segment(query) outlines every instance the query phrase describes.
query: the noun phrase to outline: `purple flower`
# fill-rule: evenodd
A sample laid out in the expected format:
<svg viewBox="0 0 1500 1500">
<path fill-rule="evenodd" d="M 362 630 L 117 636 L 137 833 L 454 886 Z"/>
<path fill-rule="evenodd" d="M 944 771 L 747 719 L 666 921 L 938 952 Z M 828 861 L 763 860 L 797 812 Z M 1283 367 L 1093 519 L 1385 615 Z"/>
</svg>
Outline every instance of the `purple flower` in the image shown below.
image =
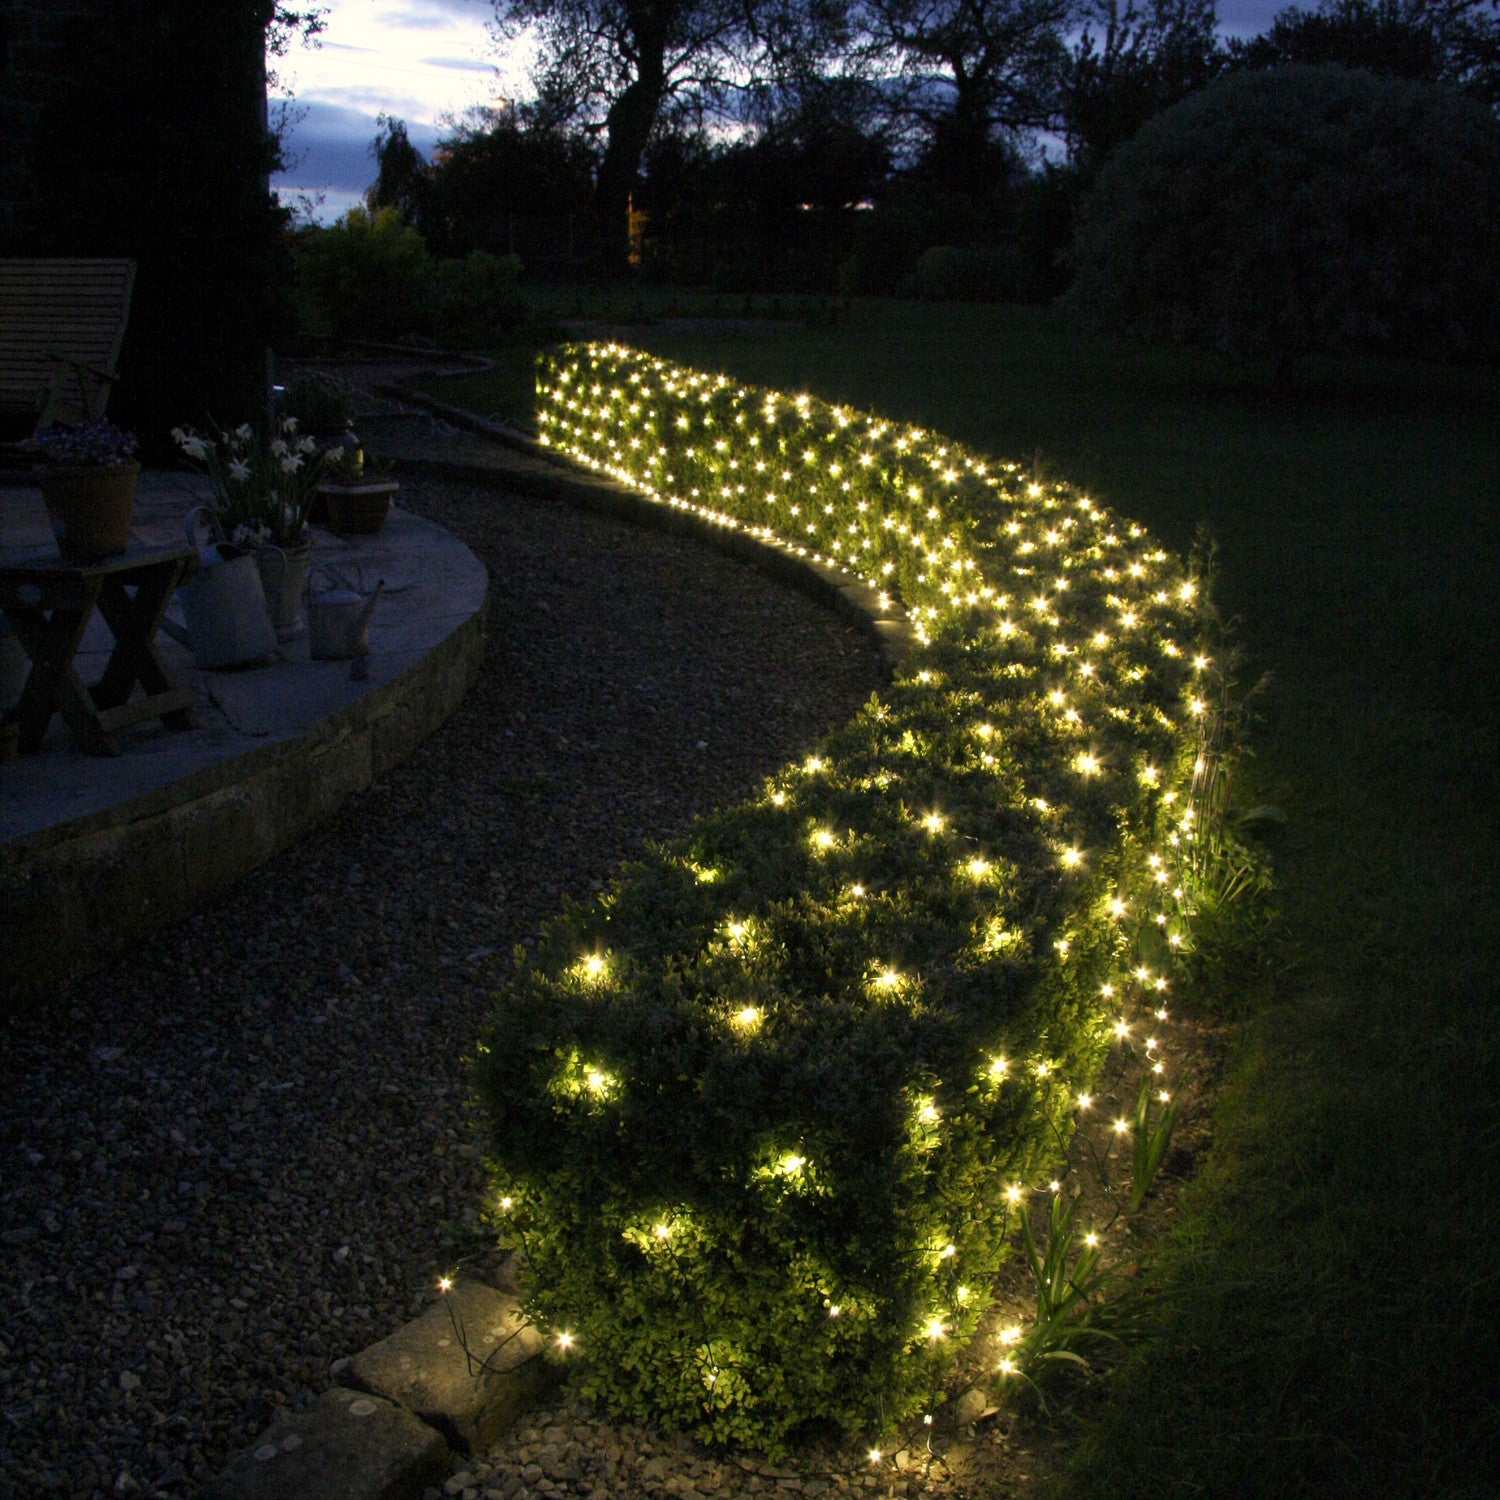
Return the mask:
<svg viewBox="0 0 1500 1500">
<path fill-rule="evenodd" d="M 77 427 L 52 426 L 38 431 L 35 441 L 38 451 L 50 463 L 63 466 L 110 467 L 132 458 L 137 450 L 137 440 L 134 434 L 118 428 L 102 417 Z"/>
</svg>

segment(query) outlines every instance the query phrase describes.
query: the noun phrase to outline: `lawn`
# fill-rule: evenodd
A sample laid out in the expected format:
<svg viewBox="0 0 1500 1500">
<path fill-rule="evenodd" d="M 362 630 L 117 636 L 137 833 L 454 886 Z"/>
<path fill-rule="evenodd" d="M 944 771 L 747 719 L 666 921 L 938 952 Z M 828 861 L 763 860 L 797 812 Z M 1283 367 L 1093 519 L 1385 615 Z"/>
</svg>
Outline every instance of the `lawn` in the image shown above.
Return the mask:
<svg viewBox="0 0 1500 1500">
<path fill-rule="evenodd" d="M 1282 806 L 1289 819 L 1275 846 L 1282 928 L 1255 978 L 1218 997 L 1246 1020 L 1218 1106 L 1214 1147 L 1157 1280 L 1165 1293 L 1150 1337 L 1123 1362 L 1097 1424 L 1081 1443 L 1069 1486 L 1077 1494 L 1489 1493 L 1500 1476 L 1500 1038 L 1496 1010 L 1497 691 L 1500 687 L 1500 381 L 1493 372 L 1328 363 L 1304 371 L 1300 390 L 1286 395 L 1215 358 L 1118 350 L 1070 335 L 1051 314 L 1028 309 L 873 303 L 851 307 L 834 328 L 787 322 L 736 334 L 648 329 L 637 342 L 680 361 L 922 422 L 994 455 L 1038 462 L 1185 549 L 1204 520 L 1219 543 L 1219 603 L 1242 620 L 1241 638 L 1255 669 L 1273 670 L 1243 797 Z M 451 398 L 517 415 L 523 360 L 512 357 L 508 386 L 471 382 Z"/>
</svg>

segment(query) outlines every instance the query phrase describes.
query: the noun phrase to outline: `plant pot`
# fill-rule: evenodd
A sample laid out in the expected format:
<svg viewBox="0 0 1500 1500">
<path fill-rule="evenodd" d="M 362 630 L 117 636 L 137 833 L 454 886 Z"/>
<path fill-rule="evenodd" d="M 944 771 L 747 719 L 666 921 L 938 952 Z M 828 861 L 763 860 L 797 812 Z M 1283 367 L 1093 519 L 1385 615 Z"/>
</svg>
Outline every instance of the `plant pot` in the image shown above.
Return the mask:
<svg viewBox="0 0 1500 1500">
<path fill-rule="evenodd" d="M 52 518 L 60 549 L 65 557 L 81 560 L 93 560 L 124 551 L 128 545 L 132 505 L 141 465 L 133 460 L 108 467 L 43 466 L 36 470 L 36 479 Z"/>
<path fill-rule="evenodd" d="M 395 480 L 370 480 L 352 484 L 326 483 L 319 485 L 318 492 L 325 497 L 328 508 L 330 529 L 341 534 L 371 534 L 379 531 L 386 518 L 393 495 L 400 486 Z"/>
<path fill-rule="evenodd" d="M 284 641 L 295 637 L 306 628 L 302 613 L 302 600 L 311 551 L 311 542 L 306 540 L 286 547 L 271 545 L 260 548 L 253 554 L 261 577 L 268 613 L 279 640 Z"/>
</svg>

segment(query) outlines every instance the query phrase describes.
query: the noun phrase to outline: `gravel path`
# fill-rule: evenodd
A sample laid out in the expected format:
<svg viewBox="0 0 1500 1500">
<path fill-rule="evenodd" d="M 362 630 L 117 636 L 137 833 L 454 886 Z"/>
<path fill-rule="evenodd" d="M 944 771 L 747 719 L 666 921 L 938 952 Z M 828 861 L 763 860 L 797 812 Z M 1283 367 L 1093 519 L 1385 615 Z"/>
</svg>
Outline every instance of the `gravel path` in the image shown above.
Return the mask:
<svg viewBox="0 0 1500 1500">
<path fill-rule="evenodd" d="M 300 1407 L 327 1384 L 327 1365 L 390 1331 L 425 1304 L 437 1271 L 482 1248 L 472 1222 L 483 1176 L 467 1116 L 463 1057 L 512 952 L 567 895 L 584 897 L 647 838 L 675 835 L 699 813 L 737 798 L 852 712 L 881 681 L 873 651 L 848 624 L 747 567 L 694 544 L 586 514 L 437 481 L 406 484 L 402 499 L 463 537 L 492 570 L 491 648 L 480 679 L 446 728 L 310 838 L 235 887 L 226 899 L 6 1028 L 0 1067 L 0 1497 L 191 1494 L 284 1403 Z"/>
</svg>

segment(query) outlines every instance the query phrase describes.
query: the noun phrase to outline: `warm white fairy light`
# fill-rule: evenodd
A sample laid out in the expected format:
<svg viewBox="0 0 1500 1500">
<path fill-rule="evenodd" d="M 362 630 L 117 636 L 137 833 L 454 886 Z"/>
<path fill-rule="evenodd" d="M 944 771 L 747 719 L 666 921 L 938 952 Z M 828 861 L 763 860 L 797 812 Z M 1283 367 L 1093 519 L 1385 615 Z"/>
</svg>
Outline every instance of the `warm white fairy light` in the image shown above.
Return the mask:
<svg viewBox="0 0 1500 1500">
<path fill-rule="evenodd" d="M 874 419 L 696 374 L 617 346 L 592 346 L 565 354 L 538 406 L 543 442 L 638 488 L 650 500 L 753 535 L 880 588 L 881 610 L 903 611 L 920 647 L 978 616 L 985 649 L 1014 653 L 1014 671 L 1033 674 L 1040 662 L 1051 677 L 1027 689 L 1061 748 L 1057 758 L 1118 810 L 1130 796 L 1169 809 L 1178 795 L 1157 763 L 1180 764 L 1161 750 L 1161 732 L 1177 738 L 1211 715 L 1206 682 L 1186 694 L 1187 672 L 1207 672 L 1210 658 L 1182 651 L 1181 612 L 1200 592 L 1193 580 L 1169 577 L 1165 552 L 1144 550 L 1142 528 L 1113 521 L 1088 498 L 1022 479 L 1013 463 L 988 467 L 920 429 L 894 430 Z M 1180 951 L 1191 907 L 1175 885 L 1171 920 L 1158 907 L 1196 830 L 1191 816 L 1178 818 L 1144 873 L 1162 892 L 1148 905 L 1128 874 L 1113 894 L 1088 893 L 1093 922 L 1110 913 L 1112 941 L 1128 944 L 1136 920 L 1164 930 L 1169 951 Z M 1085 855 L 1067 798 L 1060 781 L 1045 781 L 1055 800 L 1032 795 L 1027 805 L 1049 830 L 1055 858 L 1089 892 L 1091 869 L 1109 870 L 1110 848 Z M 1038 933 L 995 910 L 975 918 L 974 952 L 984 956 L 1051 948 L 1061 962 L 1073 951 L 1073 934 Z M 765 795 L 770 807 L 783 808 L 836 784 L 824 757 L 812 754 Z M 813 852 L 855 857 L 865 848 L 860 823 L 837 826 L 801 826 Z M 905 804 L 907 816 L 942 848 L 965 843 L 964 816 Z M 920 990 L 878 955 L 865 956 L 865 983 L 901 1005 Z M 1001 775 L 1000 732 L 981 716 L 967 763 L 977 774 Z M 976 881 L 967 898 L 978 901 L 1004 888 L 977 852 L 948 865 L 949 878 Z M 1114 974 L 1125 990 L 1116 1006 L 1167 989 L 1167 976 L 1138 962 Z M 1093 1102 L 1065 1058 L 1025 1063 L 1040 1083 L 1057 1071 L 1083 1113 Z M 748 961 L 760 943 L 739 919 L 718 918 L 733 954 Z M 1000 506 L 996 574 L 969 517 L 992 514 Z M 931 690 L 930 703 L 962 685 L 923 665 L 905 681 Z M 1154 760 L 1113 739 L 1115 723 L 1155 734 Z M 1153 676 L 1175 686 L 1141 708 L 1138 685 Z M 1095 579 L 1108 580 L 1107 618 L 1086 601 Z M 993 1099 L 1009 1068 L 999 1056 L 987 1065 Z M 742 1031 L 760 1022 L 759 1008 L 746 1005 L 731 1016 Z M 940 1112 L 930 1098 L 916 1103 L 918 1122 L 934 1127 Z M 615 1086 L 599 1069 L 588 1069 L 585 1086 L 600 1094 Z M 873 883 L 876 904 L 902 898 L 884 878 Z M 836 887 L 850 901 L 866 897 L 864 884 Z M 949 1329 L 935 1314 L 923 1329 L 933 1339 Z M 1142 1050 L 1158 1071 L 1160 1049 L 1152 1036 Z M 971 696 L 965 716 L 985 714 L 986 704 Z M 719 872 L 694 867 L 695 879 L 707 885 Z M 812 869 L 832 872 L 843 860 L 817 860 Z M 1078 952 L 1097 962 L 1098 946 L 1080 942 Z M 947 1294 L 946 1306 L 967 1301 L 962 1287 Z M 766 476 L 748 490 L 735 474 Z M 1131 1028 L 1122 1016 L 1115 1035 L 1125 1044 Z M 1099 985 L 1105 1002 L 1115 997 L 1114 983 Z M 939 1136 L 931 1129 L 918 1136 L 924 1148 Z M 1006 1359 L 1001 1373 L 1020 1373 L 1019 1363 Z M 578 976 L 598 982 L 604 969 Z"/>
</svg>

